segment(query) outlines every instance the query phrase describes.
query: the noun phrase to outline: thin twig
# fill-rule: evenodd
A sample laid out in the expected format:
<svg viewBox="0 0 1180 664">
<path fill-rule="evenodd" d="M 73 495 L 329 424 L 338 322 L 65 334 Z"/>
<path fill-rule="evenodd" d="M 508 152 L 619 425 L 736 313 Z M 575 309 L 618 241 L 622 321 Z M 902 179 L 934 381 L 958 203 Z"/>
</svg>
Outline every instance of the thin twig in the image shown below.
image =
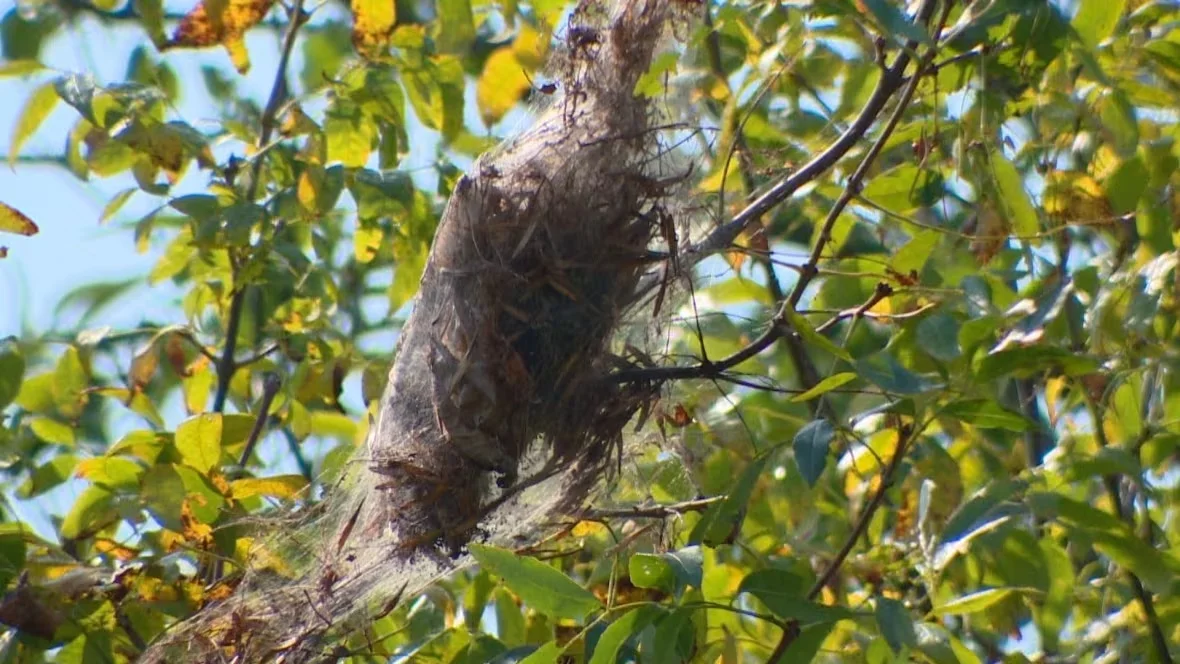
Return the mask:
<svg viewBox="0 0 1180 664">
<path fill-rule="evenodd" d="M 1143 608 L 1148 629 L 1158 660 L 1162 664 L 1172 664 L 1173 660 L 1168 649 L 1168 639 L 1164 632 L 1154 605 L 1152 593 L 1148 591 L 1137 574 L 1124 566 L 1123 571 L 1127 574 L 1132 586 L 1133 592 Z M 1119 520 L 1130 524 L 1132 532 L 1135 532 L 1134 514 L 1123 509 L 1118 475 L 1108 474 L 1103 476 L 1103 482 L 1115 515 Z M 1103 450 L 1110 446 L 1103 424 L 1105 420 L 1102 406 L 1084 389 L 1081 391 L 1090 416 L 1096 441 Z"/>
<path fill-rule="evenodd" d="M 298 31 L 305 21 L 301 0 L 295 0 L 290 10 L 288 27 L 283 39 L 282 50 L 271 91 L 261 117 L 260 130 L 257 146 L 261 148 L 269 143 L 276 126 L 278 111 L 287 94 L 287 71 Z M 223 412 L 233 374 L 239 366 L 235 358 L 238 336 L 247 290 L 244 286 L 237 286 L 232 296 L 227 319 L 225 344 L 221 358 L 217 363 L 217 386 L 213 406 L 213 412 Z M 264 159 L 258 158 L 253 163 L 245 197 L 246 201 L 253 201 L 257 194 Z M 235 264 L 234 273 L 238 271 Z"/>
<path fill-rule="evenodd" d="M 896 91 L 905 83 L 905 88 L 894 112 L 856 170 L 849 178 L 844 191 L 821 226 L 820 233 L 807 261 L 801 268 L 799 277 L 789 297 L 783 302 L 770 327 L 746 347 L 716 362 L 703 362 L 696 366 L 664 367 L 619 371 L 612 378 L 619 382 L 714 378 L 762 352 L 781 339 L 795 333 L 786 320 L 786 313 L 795 309 L 807 287 L 818 274 L 818 264 L 831 238 L 831 232 L 839 215 L 851 200 L 858 195 L 868 171 L 907 109 L 921 76 L 904 77 L 911 59 L 908 51 L 901 51 L 892 66 L 884 70 L 869 100 L 849 129 L 824 152 L 764 194 L 726 224 L 713 231 L 707 238 L 690 249 L 681 260 L 690 265 L 728 246 L 747 225 L 793 194 L 800 187 L 816 178 L 842 158 L 868 130 Z M 926 0 L 920 9 L 917 21 L 927 24 L 934 9 L 934 0 Z M 934 56 L 936 49 L 931 48 L 918 71 Z"/>
<path fill-rule="evenodd" d="M 595 520 L 613 518 L 649 518 L 660 519 L 678 516 L 688 512 L 701 512 L 705 510 L 711 505 L 724 499 L 724 495 L 705 498 L 664 505 L 642 506 L 635 506 L 630 508 L 610 509 L 589 509 L 580 517 L 586 520 Z"/>
<path fill-rule="evenodd" d="M 247 464 L 259 439 L 269 417 L 270 407 L 281 386 L 281 379 L 276 373 L 268 372 L 263 377 L 263 392 L 255 421 L 246 441 L 239 463 L 243 468 Z"/>
<path fill-rule="evenodd" d="M 911 427 L 899 426 L 897 447 L 889 463 L 880 476 L 878 485 L 870 500 L 863 509 L 841 548 L 812 586 L 805 597 L 810 601 L 814 601 L 828 584 L 833 580 L 857 542 L 867 529 L 868 525 L 875 513 L 883 502 L 886 494 L 893 484 L 897 472 L 915 434 Z M 777 663 L 800 633 L 797 621 L 792 621 L 783 628 L 783 635 L 767 661 Z"/>
</svg>

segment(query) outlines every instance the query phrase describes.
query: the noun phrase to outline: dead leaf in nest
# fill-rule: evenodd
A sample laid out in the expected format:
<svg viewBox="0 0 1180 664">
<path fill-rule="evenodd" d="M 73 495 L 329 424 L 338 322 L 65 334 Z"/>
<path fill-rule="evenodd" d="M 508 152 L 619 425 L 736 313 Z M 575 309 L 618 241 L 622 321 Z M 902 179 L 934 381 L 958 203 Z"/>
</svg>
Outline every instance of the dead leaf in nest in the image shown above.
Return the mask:
<svg viewBox="0 0 1180 664">
<path fill-rule="evenodd" d="M 162 48 L 189 47 L 205 47 L 220 44 L 227 50 L 236 69 L 243 74 L 249 69 L 250 64 L 243 37 L 246 31 L 261 21 L 271 9 L 275 0 L 204 0 L 182 18 L 172 37 Z"/>
<path fill-rule="evenodd" d="M 352 34 L 352 42 L 358 53 L 366 59 L 377 59 L 387 52 L 393 30 L 396 24 L 396 7 L 393 0 L 351 0 L 351 7 L 354 19 Z"/>
</svg>

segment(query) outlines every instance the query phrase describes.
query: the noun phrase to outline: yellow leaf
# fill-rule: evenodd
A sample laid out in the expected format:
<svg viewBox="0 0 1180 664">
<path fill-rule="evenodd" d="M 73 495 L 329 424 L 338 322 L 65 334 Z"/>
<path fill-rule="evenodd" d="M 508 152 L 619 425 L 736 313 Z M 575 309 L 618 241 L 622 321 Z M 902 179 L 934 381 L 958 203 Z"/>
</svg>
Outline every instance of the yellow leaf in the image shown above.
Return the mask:
<svg viewBox="0 0 1180 664">
<path fill-rule="evenodd" d="M 489 56 L 477 83 L 477 101 L 483 121 L 489 126 L 495 124 L 510 110 L 515 106 L 530 86 L 524 67 L 513 48 L 508 46 L 496 50 Z"/>
<path fill-rule="evenodd" d="M 297 184 L 297 200 L 306 211 L 314 213 L 318 210 L 318 201 L 323 189 L 324 171 L 322 166 L 315 164 L 309 164 L 299 176 Z"/>
<path fill-rule="evenodd" d="M 602 523 L 591 521 L 581 521 L 572 529 L 571 534 L 575 537 L 584 537 L 596 535 L 600 533 L 606 532 L 606 528 Z"/>
<path fill-rule="evenodd" d="M 241 74 L 245 74 L 249 70 L 250 66 L 249 55 L 245 45 L 244 39 L 240 37 L 232 37 L 226 39 L 223 43 L 225 49 L 236 70 Z"/>
<path fill-rule="evenodd" d="M 244 73 L 250 65 L 242 37 L 245 32 L 262 20 L 274 5 L 274 0 L 204 0 L 182 18 L 166 47 L 204 47 L 219 44 L 224 45 L 239 72 Z"/>
<path fill-rule="evenodd" d="M 358 53 L 366 59 L 374 59 L 382 56 L 387 52 L 396 23 L 396 8 L 394 0 L 350 0 L 354 19 L 352 34 L 352 42 Z"/>
<path fill-rule="evenodd" d="M 511 46 L 517 60 L 530 71 L 535 71 L 543 64 L 549 47 L 549 31 L 541 32 L 524 23 Z"/>
<path fill-rule="evenodd" d="M 265 496 L 286 499 L 293 498 L 307 487 L 307 479 L 300 475 L 280 475 L 266 478 L 246 478 L 235 480 L 231 483 L 231 490 L 232 496 L 236 501 L 256 496 Z"/>
<path fill-rule="evenodd" d="M 36 224 L 21 212 L 3 203 L 0 203 L 0 232 L 5 232 L 28 236 L 36 234 L 39 230 Z"/>
<path fill-rule="evenodd" d="M 39 87 L 29 96 L 14 128 L 10 139 L 9 160 L 10 164 L 14 163 L 23 145 L 27 140 L 38 128 L 53 110 L 59 98 L 55 82 L 49 82 Z"/>
<path fill-rule="evenodd" d="M 354 242 L 354 253 L 358 262 L 363 264 L 372 261 L 380 248 L 383 238 L 383 232 L 381 228 L 375 225 L 366 225 L 362 224 L 356 230 Z"/>
</svg>

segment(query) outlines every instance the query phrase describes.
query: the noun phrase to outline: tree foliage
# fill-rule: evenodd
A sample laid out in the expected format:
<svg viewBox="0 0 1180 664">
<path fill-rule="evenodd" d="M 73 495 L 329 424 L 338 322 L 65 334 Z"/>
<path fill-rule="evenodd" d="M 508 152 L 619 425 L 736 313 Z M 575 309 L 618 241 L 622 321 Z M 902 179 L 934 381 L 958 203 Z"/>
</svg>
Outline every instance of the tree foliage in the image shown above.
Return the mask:
<svg viewBox="0 0 1180 664">
<path fill-rule="evenodd" d="M 974 0 L 755 2 L 677 0 L 692 18 L 674 25 L 675 50 L 656 61 L 634 92 L 666 100 L 684 131 L 683 159 L 695 167 L 681 220 L 692 229 L 653 278 L 692 285 L 662 305 L 676 313 L 662 347 L 640 349 L 652 366 L 618 373 L 617 381 L 665 380 L 664 397 L 637 429 L 594 506 L 535 525 L 548 535 L 519 552 L 473 543 L 471 566 L 340 634 L 327 652 L 352 661 L 559 662 L 910 661 L 965 664 L 1040 656 L 1046 661 L 1173 661 L 1180 641 L 1179 380 L 1176 369 L 1180 10 L 1171 2 L 1128 0 Z M 399 327 L 416 290 L 443 205 L 464 170 L 552 92 L 549 52 L 571 46 L 565 2 L 312 3 L 210 0 L 176 13 L 157 0 L 23 0 L 0 20 L 5 88 L 23 90 L 23 106 L 9 142 L 9 161 L 21 169 L 45 161 L 105 193 L 102 219 L 126 230 L 128 250 L 154 252 L 153 270 L 130 282 L 82 284 L 62 304 L 85 311 L 76 328 L 26 334 L 0 344 L 0 443 L 7 500 L 0 525 L 0 655 L 7 661 L 132 661 L 172 625 L 227 597 L 246 565 L 284 575 L 281 551 L 260 561 L 254 515 L 313 507 L 366 436 Z M 132 34 L 124 81 L 53 69 L 55 44 Z M 163 282 L 180 288 L 180 301 L 127 330 L 103 326 L 107 305 L 125 307 Z M 21 522 L 13 507 L 69 485 L 77 497 L 46 526 Z M 29 154 L 29 139 L 57 111 L 73 117 L 61 154 Z M 36 236 L 38 221 L 3 203 L 0 232 Z M 249 91 L 242 76 L 266 68 L 269 88 Z"/>
</svg>

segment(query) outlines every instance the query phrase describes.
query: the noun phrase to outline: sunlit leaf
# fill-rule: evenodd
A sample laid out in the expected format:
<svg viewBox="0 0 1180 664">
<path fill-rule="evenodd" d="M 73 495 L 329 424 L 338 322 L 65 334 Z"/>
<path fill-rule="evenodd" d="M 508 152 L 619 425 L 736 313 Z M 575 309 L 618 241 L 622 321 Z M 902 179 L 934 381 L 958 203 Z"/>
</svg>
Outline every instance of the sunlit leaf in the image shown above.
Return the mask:
<svg viewBox="0 0 1180 664">
<path fill-rule="evenodd" d="M 353 16 L 352 43 L 359 54 L 368 59 L 378 58 L 387 53 L 397 18 L 396 11 L 396 3 L 391 0 L 351 0 L 351 8 Z"/>
<path fill-rule="evenodd" d="M 438 13 L 438 34 L 436 38 L 436 42 L 440 51 L 446 53 L 464 53 L 474 40 L 476 35 L 471 3 L 471 0 L 437 0 L 436 6 Z"/>
<path fill-rule="evenodd" d="M 49 82 L 41 85 L 32 92 L 27 99 L 20 113 L 16 124 L 11 134 L 8 158 L 10 166 L 15 162 L 24 144 L 36 131 L 53 110 L 59 99 L 55 83 Z"/>
<path fill-rule="evenodd" d="M 1088 47 L 1093 49 L 1112 35 L 1126 7 L 1126 0 L 1080 0 L 1078 11 L 1071 24 L 1081 41 Z"/>
<path fill-rule="evenodd" d="M 590 612 L 602 606 L 594 595 L 554 568 L 528 556 L 518 556 L 509 551 L 495 547 L 473 544 L 470 548 L 473 556 L 486 571 L 503 579 L 505 584 L 526 602 L 547 615 L 575 619 L 582 619 Z"/>
<path fill-rule="evenodd" d="M 300 494 L 308 485 L 307 479 L 301 475 L 279 475 L 270 477 L 252 478 L 241 478 L 230 483 L 232 495 L 235 500 L 241 500 L 256 496 L 264 496 L 285 499 L 291 499 Z"/>
<path fill-rule="evenodd" d="M 183 460 L 189 465 L 206 474 L 220 463 L 222 452 L 222 416 L 218 414 L 202 414 L 189 419 L 179 425 L 176 431 L 176 446 Z"/>
<path fill-rule="evenodd" d="M 1003 213 L 1014 231 L 1020 236 L 1033 236 L 1040 230 L 1036 212 L 1025 188 L 1020 173 L 1012 163 L 1000 153 L 993 153 L 991 159 L 992 167 Z"/>
<path fill-rule="evenodd" d="M 36 224 L 21 212 L 3 203 L 0 203 L 0 232 L 5 232 L 28 236 L 36 234 L 39 230 Z"/>
<path fill-rule="evenodd" d="M 530 87 L 528 70 L 518 59 L 513 47 L 507 46 L 496 50 L 487 59 L 476 85 L 476 100 L 484 123 L 489 126 L 496 124 L 505 114 L 515 106 Z"/>
</svg>

